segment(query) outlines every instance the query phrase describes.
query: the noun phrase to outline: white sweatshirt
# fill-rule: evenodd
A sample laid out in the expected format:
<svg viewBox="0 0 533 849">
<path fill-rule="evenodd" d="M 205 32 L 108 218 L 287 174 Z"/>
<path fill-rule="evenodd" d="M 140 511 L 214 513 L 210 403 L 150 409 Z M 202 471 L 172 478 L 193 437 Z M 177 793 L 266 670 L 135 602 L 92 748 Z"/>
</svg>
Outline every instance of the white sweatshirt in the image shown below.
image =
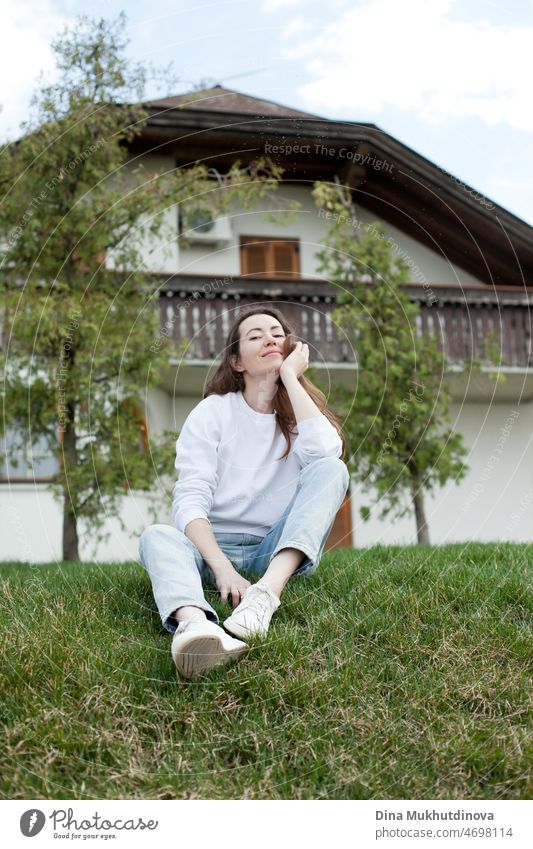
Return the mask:
<svg viewBox="0 0 533 849">
<path fill-rule="evenodd" d="M 182 533 L 190 521 L 197 518 L 207 518 L 214 532 L 246 533 L 264 536 L 281 516 L 296 491 L 300 470 L 314 460 L 324 457 L 341 457 L 342 442 L 335 428 L 323 414 L 302 421 L 296 425 L 297 435 L 291 436 L 291 450 L 286 460 L 279 460 L 286 448 L 286 441 L 277 423 L 275 413 L 259 413 L 252 409 L 240 391 L 221 395 L 213 394 L 204 399 L 189 413 L 176 442 L 176 469 L 179 477 L 173 489 L 172 522 Z"/>
</svg>

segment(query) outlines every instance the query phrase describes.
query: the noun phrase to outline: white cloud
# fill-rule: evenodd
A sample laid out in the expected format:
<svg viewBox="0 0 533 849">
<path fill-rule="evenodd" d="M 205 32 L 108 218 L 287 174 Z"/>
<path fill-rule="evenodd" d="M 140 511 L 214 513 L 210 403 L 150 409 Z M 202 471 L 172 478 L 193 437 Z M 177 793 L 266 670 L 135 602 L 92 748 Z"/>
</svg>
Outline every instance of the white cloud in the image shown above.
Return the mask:
<svg viewBox="0 0 533 849">
<path fill-rule="evenodd" d="M 505 169 L 509 174 L 508 178 L 495 175 L 486 175 L 486 193 L 504 207 L 510 210 L 533 226 L 533 178 L 528 174 L 524 174 L 519 168 L 513 169 L 509 168 Z"/>
<path fill-rule="evenodd" d="M 301 18 L 294 18 L 284 25 L 281 35 L 282 39 L 285 41 L 297 35 L 302 36 L 311 26 L 310 22 Z"/>
<path fill-rule="evenodd" d="M 503 122 L 514 128 L 533 132 L 533 112 L 530 92 L 533 75 L 533 27 L 497 26 L 482 18 L 476 22 L 458 20 L 457 0 L 404 0 L 363 0 L 358 6 L 347 11 L 312 38 L 297 40 L 284 51 L 289 59 L 303 61 L 312 79 L 298 91 L 314 110 L 323 107 L 336 111 L 349 110 L 354 121 L 360 113 L 377 114 L 388 107 L 414 113 L 417 118 L 436 124 L 474 116 L 491 126 Z"/>
<path fill-rule="evenodd" d="M 266 12 L 275 12 L 281 9 L 298 5 L 302 0 L 263 0 L 262 6 L 262 10 Z"/>
<path fill-rule="evenodd" d="M 50 44 L 68 21 L 67 17 L 59 12 L 53 0 L 43 0 L 38 4 L 29 0 L 3 0 L 0 27 L 2 33 L 0 55 L 0 73 L 3 83 L 0 98 L 0 134 L 2 138 L 13 138 L 18 136 L 20 123 L 27 118 L 29 101 L 41 71 L 51 73 L 54 63 Z"/>
</svg>

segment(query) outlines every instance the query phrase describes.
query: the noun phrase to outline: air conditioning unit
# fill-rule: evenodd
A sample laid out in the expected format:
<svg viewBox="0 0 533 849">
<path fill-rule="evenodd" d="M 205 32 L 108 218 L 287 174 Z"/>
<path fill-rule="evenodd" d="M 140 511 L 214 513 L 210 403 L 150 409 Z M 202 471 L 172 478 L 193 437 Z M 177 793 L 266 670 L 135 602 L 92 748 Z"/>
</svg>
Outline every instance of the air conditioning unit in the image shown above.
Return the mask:
<svg viewBox="0 0 533 849">
<path fill-rule="evenodd" d="M 187 229 L 182 231 L 186 239 L 192 244 L 224 244 L 229 242 L 232 236 L 230 220 L 227 216 L 214 219 L 210 218 L 208 213 L 202 211 L 198 211 L 189 218 Z"/>
</svg>

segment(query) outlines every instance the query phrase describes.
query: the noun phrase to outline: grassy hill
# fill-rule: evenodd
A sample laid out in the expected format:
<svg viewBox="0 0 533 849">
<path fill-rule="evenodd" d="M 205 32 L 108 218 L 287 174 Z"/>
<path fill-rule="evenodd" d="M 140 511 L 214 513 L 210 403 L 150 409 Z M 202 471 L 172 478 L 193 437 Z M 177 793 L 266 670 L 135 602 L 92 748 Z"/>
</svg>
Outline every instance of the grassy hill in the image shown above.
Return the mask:
<svg viewBox="0 0 533 849">
<path fill-rule="evenodd" d="M 1 798 L 294 799 L 531 799 L 533 753 L 531 715 L 533 545 L 470 544 L 424 548 L 376 547 L 365 550 L 341 549 L 325 554 L 315 577 L 290 581 L 265 643 L 255 641 L 245 659 L 193 681 L 177 681 L 170 653 L 171 636 L 160 627 L 148 577 L 140 564 L 1 564 L 1 656 L 3 675 L 0 793 Z M 208 597 L 222 616 L 228 609 L 208 590 Z"/>
</svg>

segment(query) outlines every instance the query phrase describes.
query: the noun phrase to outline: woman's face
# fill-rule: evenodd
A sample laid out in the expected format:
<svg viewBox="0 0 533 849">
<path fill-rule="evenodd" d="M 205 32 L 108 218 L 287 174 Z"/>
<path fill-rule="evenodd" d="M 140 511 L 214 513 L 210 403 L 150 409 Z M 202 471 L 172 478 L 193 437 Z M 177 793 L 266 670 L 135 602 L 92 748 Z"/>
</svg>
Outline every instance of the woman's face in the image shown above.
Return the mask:
<svg viewBox="0 0 533 849">
<path fill-rule="evenodd" d="M 242 372 L 246 372 L 251 376 L 258 376 L 274 371 L 278 371 L 286 355 L 286 334 L 278 320 L 269 314 L 256 314 L 243 320 L 240 325 L 240 360 L 232 359 L 232 365 Z"/>
</svg>

